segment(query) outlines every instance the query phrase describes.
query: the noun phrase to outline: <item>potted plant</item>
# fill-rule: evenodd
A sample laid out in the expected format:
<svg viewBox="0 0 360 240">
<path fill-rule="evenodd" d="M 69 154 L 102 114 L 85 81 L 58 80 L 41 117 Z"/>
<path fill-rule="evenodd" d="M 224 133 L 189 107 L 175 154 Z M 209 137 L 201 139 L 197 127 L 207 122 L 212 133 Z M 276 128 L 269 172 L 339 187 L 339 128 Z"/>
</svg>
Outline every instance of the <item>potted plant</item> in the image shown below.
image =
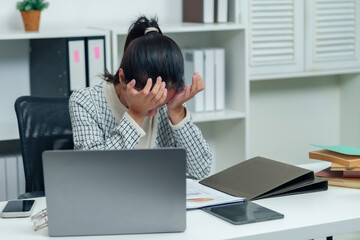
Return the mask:
<svg viewBox="0 0 360 240">
<path fill-rule="evenodd" d="M 40 14 L 42 10 L 48 7 L 49 3 L 44 0 L 22 0 L 24 1 L 17 2 L 16 6 L 18 10 L 20 10 L 22 17 L 25 29 L 25 31 L 38 31 L 39 27 L 40 18 Z"/>
</svg>

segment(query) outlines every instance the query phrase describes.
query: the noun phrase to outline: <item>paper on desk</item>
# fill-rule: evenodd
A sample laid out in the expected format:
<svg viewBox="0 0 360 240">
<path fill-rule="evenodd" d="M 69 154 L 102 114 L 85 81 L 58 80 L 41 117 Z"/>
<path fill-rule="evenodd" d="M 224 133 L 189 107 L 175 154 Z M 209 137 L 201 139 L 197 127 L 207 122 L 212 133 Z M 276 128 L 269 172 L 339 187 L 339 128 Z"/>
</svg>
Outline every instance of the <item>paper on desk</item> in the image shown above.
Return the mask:
<svg viewBox="0 0 360 240">
<path fill-rule="evenodd" d="M 341 145 L 329 146 L 320 145 L 310 144 L 313 146 L 319 147 L 325 149 L 335 152 L 336 152 L 347 155 L 360 155 L 360 149 L 358 148 L 353 147 L 345 145 Z"/>
<path fill-rule="evenodd" d="M 203 207 L 216 205 L 243 201 L 246 199 L 242 198 L 234 197 L 225 193 L 216 190 L 203 185 L 192 179 L 187 179 L 186 184 L 186 188 L 187 194 L 186 199 L 187 199 L 186 203 L 187 209 L 194 209 Z"/>
</svg>

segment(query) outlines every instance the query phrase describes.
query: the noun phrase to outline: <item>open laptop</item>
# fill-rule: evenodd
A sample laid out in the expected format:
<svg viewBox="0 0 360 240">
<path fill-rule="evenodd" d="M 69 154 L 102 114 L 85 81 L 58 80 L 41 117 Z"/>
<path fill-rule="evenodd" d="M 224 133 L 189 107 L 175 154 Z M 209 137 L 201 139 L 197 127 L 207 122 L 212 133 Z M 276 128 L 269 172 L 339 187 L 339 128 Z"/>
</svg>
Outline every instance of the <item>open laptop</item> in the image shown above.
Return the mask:
<svg viewBox="0 0 360 240">
<path fill-rule="evenodd" d="M 43 156 L 44 180 L 47 205 L 49 236 L 91 235 L 144 233 L 167 232 L 180 232 L 186 229 L 186 153 L 184 149 L 174 148 L 166 148 L 164 149 L 108 150 L 94 150 L 84 151 L 78 150 L 44 151 Z"/>
</svg>

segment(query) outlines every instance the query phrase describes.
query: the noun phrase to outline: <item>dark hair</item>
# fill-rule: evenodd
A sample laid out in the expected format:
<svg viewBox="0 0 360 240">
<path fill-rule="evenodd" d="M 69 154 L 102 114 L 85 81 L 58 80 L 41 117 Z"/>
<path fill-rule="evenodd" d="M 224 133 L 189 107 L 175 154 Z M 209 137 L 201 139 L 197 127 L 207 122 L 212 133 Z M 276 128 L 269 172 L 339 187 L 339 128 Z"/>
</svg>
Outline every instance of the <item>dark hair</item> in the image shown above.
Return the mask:
<svg viewBox="0 0 360 240">
<path fill-rule="evenodd" d="M 184 88 L 184 79 L 183 81 L 184 67 L 183 57 L 179 46 L 170 38 L 163 35 L 157 23 L 157 19 L 153 18 L 149 20 L 143 16 L 139 18 L 130 26 L 128 35 L 125 42 L 124 51 L 120 67 L 123 69 L 125 77 L 125 83 L 129 83 L 133 79 L 137 80 L 135 87 L 141 89 L 145 86 L 148 78 L 152 78 L 153 82 L 155 83 L 157 77 L 161 76 L 163 81 L 166 82 L 168 88 L 175 88 L 176 90 L 180 90 Z M 103 77 L 106 81 L 116 84 L 119 83 L 119 69 L 114 76 L 106 71 Z M 153 27 L 159 30 L 157 31 L 151 31 L 145 34 L 145 30 L 149 27 Z"/>
</svg>

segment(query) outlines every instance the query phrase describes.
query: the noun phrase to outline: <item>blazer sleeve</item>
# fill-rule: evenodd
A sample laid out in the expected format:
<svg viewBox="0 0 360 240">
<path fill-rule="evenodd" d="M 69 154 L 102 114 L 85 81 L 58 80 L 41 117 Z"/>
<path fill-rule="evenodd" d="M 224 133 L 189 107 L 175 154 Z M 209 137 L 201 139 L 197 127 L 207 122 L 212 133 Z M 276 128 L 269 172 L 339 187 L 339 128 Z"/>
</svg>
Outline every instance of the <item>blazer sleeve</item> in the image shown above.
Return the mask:
<svg viewBox="0 0 360 240">
<path fill-rule="evenodd" d="M 186 108 L 186 117 L 181 122 L 176 125 L 172 125 L 168 116 L 167 111 L 162 114 L 167 116 L 162 116 L 162 120 L 168 122 L 170 132 L 168 132 L 166 137 L 171 139 L 163 142 L 166 142 L 165 147 L 181 147 L 185 148 L 187 155 L 187 173 L 192 176 L 198 179 L 206 178 L 210 172 L 211 167 L 213 159 L 212 154 L 210 148 L 208 144 L 204 138 L 200 129 L 195 125 L 191 119 L 190 113 Z M 166 128 L 163 128 L 164 132 L 159 134 L 166 134 Z"/>
<path fill-rule="evenodd" d="M 137 145 L 140 139 L 145 133 L 134 126 L 134 124 L 124 115 L 119 124 L 114 127 L 108 136 L 105 135 L 104 127 L 106 128 L 105 124 L 109 124 L 111 116 L 107 116 L 106 114 L 100 114 L 103 112 L 98 99 L 94 99 L 95 94 L 90 93 L 89 88 L 74 91 L 70 98 L 69 105 L 70 116 L 72 125 L 74 145 L 74 149 L 91 149 L 95 150 L 100 149 L 132 149 Z"/>
</svg>

